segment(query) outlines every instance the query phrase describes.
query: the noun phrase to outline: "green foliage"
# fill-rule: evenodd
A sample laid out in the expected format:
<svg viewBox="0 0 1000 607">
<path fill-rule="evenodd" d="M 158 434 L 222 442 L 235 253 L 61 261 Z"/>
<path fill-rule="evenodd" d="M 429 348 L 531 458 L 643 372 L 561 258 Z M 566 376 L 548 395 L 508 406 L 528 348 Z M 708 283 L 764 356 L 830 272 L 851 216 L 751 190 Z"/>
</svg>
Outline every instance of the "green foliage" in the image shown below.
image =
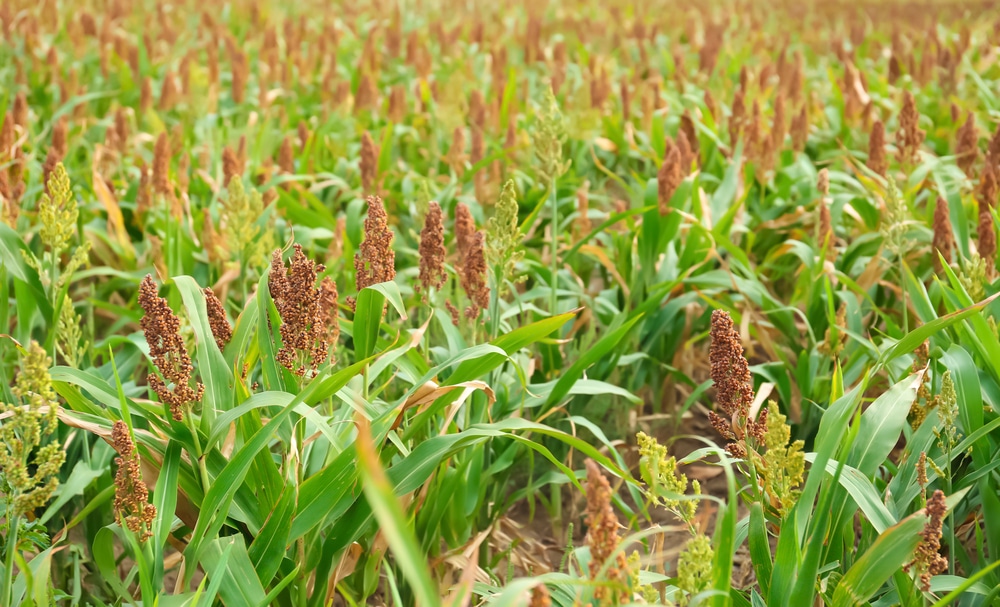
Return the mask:
<svg viewBox="0 0 1000 607">
<path fill-rule="evenodd" d="M 678 13 L 582 0 L 532 7 L 456 2 L 358 6 L 335 14 L 267 1 L 250 6 L 94 2 L 71 7 L 44 2 L 0 10 L 6 115 L 0 133 L 0 558 L 0 605 L 320 606 L 331 605 L 814 605 L 987 605 L 1000 596 L 1000 475 L 1000 355 L 995 208 L 997 81 L 994 23 L 973 3 L 805 5 L 789 13 L 764 2 L 696 4 Z M 443 210 L 443 247 L 431 247 L 444 278 L 430 294 L 417 292 L 421 231 L 432 200 Z M 358 281 L 352 259 L 375 240 L 396 263 L 389 282 Z M 726 369 L 742 370 L 735 382 L 747 411 L 721 416 L 713 380 L 727 381 Z M 124 500 L 154 516 L 146 538 L 118 525 L 113 513 Z M 593 460 L 610 483 L 610 502 L 586 501 L 585 459 Z M 147 274 L 166 303 L 158 318 L 144 318 L 136 292 Z M 726 362 L 710 336 L 713 311 L 729 313 L 733 329 Z M 266 261 L 295 244 L 311 262 L 269 276 Z M 388 231 L 365 235 L 367 197 L 381 197 Z M 171 411 L 171 378 L 205 390 Z M 466 285 L 489 285 L 489 307 L 467 307 Z M 124 457 L 121 441 L 123 424 L 136 455 Z M 317 365 L 285 367 L 288 353 Z"/>
</svg>

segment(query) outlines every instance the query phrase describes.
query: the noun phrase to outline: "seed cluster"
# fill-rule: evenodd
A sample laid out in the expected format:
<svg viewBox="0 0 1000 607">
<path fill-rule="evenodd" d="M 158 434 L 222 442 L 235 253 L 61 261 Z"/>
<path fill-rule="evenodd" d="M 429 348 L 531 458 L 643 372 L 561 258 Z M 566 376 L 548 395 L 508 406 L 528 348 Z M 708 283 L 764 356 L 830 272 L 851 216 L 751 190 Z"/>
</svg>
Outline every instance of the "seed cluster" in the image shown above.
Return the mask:
<svg viewBox="0 0 1000 607">
<path fill-rule="evenodd" d="M 754 398 L 753 384 L 739 335 L 728 312 L 716 310 L 712 313 L 710 333 L 710 374 L 716 388 L 716 407 L 722 414 L 710 411 L 710 421 L 715 429 L 731 443 L 726 447 L 734 456 L 745 457 L 747 452 L 743 442 L 748 436 L 756 439 L 758 443 L 762 442 L 766 431 L 767 409 L 762 410 L 759 420 L 749 419 L 749 410 Z"/>
<path fill-rule="evenodd" d="M 161 401 L 169 406 L 174 420 L 183 421 L 183 409 L 188 404 L 200 401 L 204 392 L 204 386 L 199 382 L 195 382 L 195 388 L 190 387 L 194 368 L 189 354 L 180 333 L 180 320 L 169 306 L 167 300 L 158 296 L 158 289 L 151 275 L 147 274 L 140 285 L 138 302 L 144 311 L 141 325 L 150 350 L 150 355 L 160 375 L 153 373 L 148 376 L 148 383 Z"/>
<path fill-rule="evenodd" d="M 924 592 L 930 592 L 930 582 L 932 577 L 946 571 L 948 567 L 948 559 L 940 554 L 943 520 L 947 512 L 947 507 L 944 493 L 940 490 L 936 490 L 928 501 L 925 511 L 929 519 L 920 533 L 920 541 L 915 552 L 914 559 L 904 567 L 905 572 L 914 571 L 919 572 L 921 588 Z"/>
<path fill-rule="evenodd" d="M 354 264 L 356 275 L 356 287 L 359 292 L 366 287 L 385 282 L 392 281 L 395 277 L 395 253 L 392 248 L 393 234 L 388 225 L 388 216 L 381 198 L 377 196 L 367 197 L 368 213 L 364 223 L 364 238 L 361 244 L 359 253 L 355 255 Z"/>
<path fill-rule="evenodd" d="M 439 289 L 444 285 L 446 277 L 444 267 L 446 252 L 444 241 L 443 212 L 438 202 L 431 201 L 420 236 L 419 253 L 420 258 L 419 275 L 419 284 L 414 287 L 419 291 L 421 286 L 426 293 L 432 288 Z"/>
<path fill-rule="evenodd" d="M 221 352 L 232 338 L 232 327 L 227 319 L 224 307 L 222 303 L 211 288 L 206 288 L 202 291 L 205 297 L 208 317 L 211 329 L 217 345 Z"/>
<path fill-rule="evenodd" d="M 595 589 L 594 596 L 598 602 L 605 600 L 609 601 L 624 600 L 626 593 L 613 585 L 623 585 L 628 575 L 626 557 L 623 551 L 619 550 L 620 538 L 618 534 L 619 522 L 611 504 L 612 492 L 608 481 L 593 460 L 587 459 L 586 463 L 587 477 L 587 491 L 586 522 L 588 526 L 586 541 L 591 557 L 589 568 L 591 580 L 597 580 L 602 569 L 609 560 L 613 558 L 613 562 L 606 571 L 605 584 Z"/>
<path fill-rule="evenodd" d="M 115 477 L 115 495 L 113 506 L 116 522 L 127 528 L 138 536 L 139 541 L 144 541 L 152 535 L 151 528 L 156 519 L 157 509 L 148 502 L 148 490 L 141 473 L 139 456 L 127 425 L 122 420 L 115 420 L 112 427 L 112 444 L 119 455 L 115 460 L 117 471 Z"/>
<path fill-rule="evenodd" d="M 308 367 L 314 372 L 329 359 L 331 343 L 329 339 L 334 330 L 332 326 L 337 313 L 330 308 L 336 303 L 336 287 L 325 284 L 322 289 L 316 287 L 318 274 L 325 270 L 324 266 L 317 264 L 306 257 L 301 246 L 296 244 L 288 267 L 285 266 L 280 249 L 274 251 L 268 280 L 269 292 L 281 319 L 280 332 L 282 346 L 276 355 L 278 362 L 297 375 L 304 376 Z M 336 331 L 339 336 L 339 324 Z"/>
</svg>

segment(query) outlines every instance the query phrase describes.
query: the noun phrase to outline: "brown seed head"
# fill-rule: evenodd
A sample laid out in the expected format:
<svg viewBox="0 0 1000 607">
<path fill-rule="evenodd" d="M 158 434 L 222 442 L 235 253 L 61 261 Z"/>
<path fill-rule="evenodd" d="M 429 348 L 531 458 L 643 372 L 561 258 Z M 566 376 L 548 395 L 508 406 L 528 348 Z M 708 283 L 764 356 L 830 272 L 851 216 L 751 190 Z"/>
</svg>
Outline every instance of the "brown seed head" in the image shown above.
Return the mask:
<svg viewBox="0 0 1000 607">
<path fill-rule="evenodd" d="M 717 393 L 716 402 L 718 409 L 728 417 L 733 430 L 737 438 L 743 438 L 743 430 L 754 396 L 752 380 L 739 335 L 729 314 L 722 310 L 715 310 L 712 314 L 710 335 L 711 341 L 709 354 L 711 369 L 710 375 L 715 384 Z"/>
<path fill-rule="evenodd" d="M 804 104 L 802 108 L 793 120 L 790 129 L 792 141 L 792 146 L 795 151 L 800 152 L 804 150 L 808 139 L 809 127 L 807 109 Z"/>
<path fill-rule="evenodd" d="M 381 198 L 377 196 L 367 197 L 368 213 L 364 223 L 364 238 L 361 244 L 359 253 L 355 255 L 356 285 L 359 292 L 366 287 L 393 280 L 395 276 L 395 255 L 392 248 L 393 234 L 388 225 L 388 216 Z"/>
<path fill-rule="evenodd" d="M 463 203 L 457 203 L 455 209 L 455 218 L 454 227 L 459 268 L 464 267 L 469 254 L 476 229 L 474 220 L 468 207 Z"/>
<path fill-rule="evenodd" d="M 118 468 L 115 477 L 115 495 L 113 506 L 116 521 L 137 535 L 140 542 L 146 541 L 152 534 L 150 530 L 156 518 L 156 508 L 148 502 L 148 489 L 142 478 L 139 456 L 126 424 L 120 420 L 115 420 L 112 427 L 112 443 L 119 455 L 115 461 Z"/>
<path fill-rule="evenodd" d="M 12 112 L 14 124 L 22 128 L 27 129 L 29 120 L 29 109 L 26 98 L 26 94 L 22 91 L 15 96 Z"/>
<path fill-rule="evenodd" d="M 152 185 L 156 194 L 168 196 L 172 193 L 172 188 L 169 177 L 169 168 L 171 152 L 170 149 L 170 142 L 167 133 L 165 132 L 160 134 L 155 145 L 152 169 Z"/>
<path fill-rule="evenodd" d="M 658 195 L 659 210 L 661 215 L 666 215 L 669 211 L 670 200 L 683 179 L 680 151 L 677 147 L 671 147 L 657 175 Z"/>
<path fill-rule="evenodd" d="M 167 300 L 158 296 L 158 289 L 151 275 L 147 274 L 140 285 L 138 301 L 144 312 L 141 325 L 150 350 L 150 357 L 161 374 L 152 373 L 148 377 L 148 383 L 163 403 L 169 405 L 173 418 L 177 421 L 183 421 L 183 407 L 189 403 L 200 401 L 205 387 L 199 382 L 195 382 L 195 389 L 190 386 L 194 367 L 180 333 L 180 320 L 169 306 Z"/>
<path fill-rule="evenodd" d="M 957 130 L 955 150 L 957 164 L 970 178 L 973 173 L 973 168 L 978 158 L 979 151 L 978 144 L 978 131 L 973 113 L 968 111 L 966 122 Z"/>
<path fill-rule="evenodd" d="M 142 82 L 140 93 L 140 101 L 139 105 L 140 113 L 144 114 L 151 108 L 153 99 L 152 86 L 151 78 L 147 77 Z"/>
<path fill-rule="evenodd" d="M 329 359 L 329 348 L 326 322 L 329 313 L 324 307 L 320 290 L 316 287 L 317 275 L 326 268 L 305 257 L 301 245 L 296 244 L 288 268 L 283 262 L 280 248 L 274 251 L 269 274 L 269 291 L 281 319 L 280 331 L 282 346 L 274 358 L 297 376 L 304 376 L 308 365 L 314 371 Z"/>
<path fill-rule="evenodd" d="M 592 228 L 591 222 L 588 216 L 589 210 L 589 181 L 585 181 L 578 189 L 576 194 L 578 215 L 574 227 L 577 237 L 581 238 L 589 234 Z"/>
<path fill-rule="evenodd" d="M 487 108 L 485 102 L 484 96 L 481 90 L 476 89 L 471 94 L 470 98 L 468 119 L 471 126 L 481 129 L 485 129 L 486 125 L 486 116 Z"/>
<path fill-rule="evenodd" d="M 817 188 L 823 197 L 829 196 L 829 174 L 828 169 L 825 168 L 820 170 L 817 176 Z"/>
<path fill-rule="evenodd" d="M 173 73 L 168 70 L 164 77 L 159 104 L 159 109 L 162 111 L 167 111 L 173 108 L 176 102 L 176 86 Z"/>
<path fill-rule="evenodd" d="M 987 150 L 987 163 L 993 165 L 997 168 L 1000 168 L 1000 124 L 998 124 L 997 128 L 990 140 Z"/>
<path fill-rule="evenodd" d="M 5 162 L 13 157 L 12 149 L 16 141 L 16 136 L 13 113 L 9 111 L 4 118 L 2 128 L 0 128 L 0 160 Z"/>
<path fill-rule="evenodd" d="M 932 249 L 934 265 L 937 272 L 942 272 L 941 258 L 942 256 L 947 264 L 952 262 L 952 254 L 955 244 L 948 202 L 944 198 L 939 196 L 936 202 L 933 220 L 933 232 Z"/>
<path fill-rule="evenodd" d="M 745 109 L 744 94 L 742 87 L 735 94 L 731 109 L 731 114 L 729 122 L 729 128 L 730 144 L 734 149 L 744 127 Z"/>
<path fill-rule="evenodd" d="M 318 320 L 325 330 L 325 340 L 329 348 L 330 363 L 334 364 L 336 360 L 334 355 L 340 335 L 339 316 L 339 296 L 336 284 L 330 277 L 325 277 L 320 284 L 320 307 Z"/>
<path fill-rule="evenodd" d="M 247 58 L 245 54 L 237 50 L 234 46 L 230 46 L 231 76 L 232 74 L 231 89 L 232 100 L 237 104 L 242 104 L 245 96 L 245 90 L 249 74 L 249 66 Z"/>
<path fill-rule="evenodd" d="M 445 300 L 445 306 L 451 318 L 452 322 L 454 326 L 459 326 L 460 322 L 461 312 L 450 300 Z"/>
<path fill-rule="evenodd" d="M 294 151 L 291 138 L 287 136 L 283 138 L 278 155 L 277 164 L 282 173 L 289 174 L 295 174 L 294 163 Z M 287 189 L 288 184 L 285 185 Z"/>
<path fill-rule="evenodd" d="M 202 291 L 205 297 L 208 317 L 210 326 L 217 345 L 221 352 L 232 338 L 232 328 L 226 316 L 225 310 L 222 303 L 211 288 L 206 288 Z"/>
<path fill-rule="evenodd" d="M 465 314 L 467 318 L 474 319 L 478 317 L 481 310 L 486 310 L 489 305 L 489 288 L 486 283 L 487 278 L 484 246 L 485 238 L 482 231 L 477 231 L 474 235 L 464 263 L 460 270 L 460 283 L 473 304 L 466 308 Z"/>
<path fill-rule="evenodd" d="M 900 126 L 897 135 L 897 143 L 900 161 L 905 164 L 912 164 L 916 161 L 918 151 L 925 138 L 925 132 L 918 127 L 919 117 L 914 96 L 907 90 L 904 95 L 904 101 L 900 116 Z"/>
<path fill-rule="evenodd" d="M 363 189 L 367 192 L 372 192 L 376 186 L 377 178 L 378 162 L 379 150 L 369 132 L 366 131 L 362 136 L 361 145 L 360 169 Z"/>
<path fill-rule="evenodd" d="M 946 571 L 948 567 L 948 559 L 940 554 L 943 520 L 948 511 L 944 493 L 937 489 L 927 503 L 925 511 L 929 519 L 920 533 L 921 540 L 916 549 L 914 559 L 904 567 L 905 571 L 915 570 L 920 572 L 921 588 L 924 592 L 930 592 L 930 582 L 932 577 Z"/>
<path fill-rule="evenodd" d="M 620 538 L 618 534 L 619 522 L 612 506 L 612 493 L 610 485 L 594 461 L 589 459 L 585 463 L 587 471 L 587 493 L 586 520 L 588 528 L 586 542 L 590 550 L 591 558 L 589 568 L 590 580 L 597 580 L 606 563 L 614 557 L 614 563 L 606 570 L 606 579 L 613 583 L 623 583 L 627 575 L 627 564 L 624 552 L 619 550 Z M 603 586 L 596 589 L 594 594 L 598 601 L 606 600 L 613 601 L 608 588 Z"/>
<path fill-rule="evenodd" d="M 414 287 L 419 291 L 421 287 L 427 292 L 432 288 L 440 289 L 445 282 L 444 260 L 447 252 L 444 245 L 443 222 L 443 212 L 438 202 L 431 201 L 425 219 L 425 224 L 420 236 L 419 252 L 420 256 L 419 284 Z"/>
<path fill-rule="evenodd" d="M 68 132 L 68 120 L 64 117 L 54 123 L 52 127 L 51 148 L 60 159 L 64 158 L 68 150 L 67 136 Z"/>
<path fill-rule="evenodd" d="M 540 584 L 531 590 L 531 599 L 528 607 L 551 607 L 551 599 L 548 590 L 544 584 Z"/>
<path fill-rule="evenodd" d="M 873 123 L 869 139 L 869 145 L 867 165 L 872 171 L 884 177 L 886 176 L 888 169 L 888 163 L 885 152 L 885 131 L 883 121 L 877 120 Z"/>
<path fill-rule="evenodd" d="M 226 146 L 223 150 L 222 157 L 223 179 L 223 186 L 227 187 L 231 179 L 235 177 L 240 178 L 243 172 L 242 164 L 236 153 L 230 147 Z"/>
<path fill-rule="evenodd" d="M 378 92 L 374 80 L 365 72 L 359 82 L 357 91 L 355 95 L 354 104 L 354 110 L 358 111 L 370 109 L 375 106 L 377 102 Z"/>
<path fill-rule="evenodd" d="M 696 158 L 696 153 L 692 148 L 687 135 L 683 129 L 678 131 L 676 142 L 676 146 L 679 153 L 681 174 L 688 175 L 691 171 L 691 167 Z"/>
</svg>

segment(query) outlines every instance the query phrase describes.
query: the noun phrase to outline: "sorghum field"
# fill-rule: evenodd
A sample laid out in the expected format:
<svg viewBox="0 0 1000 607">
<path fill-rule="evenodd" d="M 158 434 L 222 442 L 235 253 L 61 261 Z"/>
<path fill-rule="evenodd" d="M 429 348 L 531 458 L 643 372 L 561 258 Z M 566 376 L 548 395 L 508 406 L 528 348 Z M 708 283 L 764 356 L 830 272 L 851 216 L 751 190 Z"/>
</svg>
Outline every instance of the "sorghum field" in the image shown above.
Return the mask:
<svg viewBox="0 0 1000 607">
<path fill-rule="evenodd" d="M 278 2 L 274 0 L 5 0 L 0 7 L 0 606 L 596 606 L 638 604 L 752 607 L 1000 605 L 1000 359 L 997 240 L 1000 181 L 1000 10 L 987 0 L 720 0 L 679 4 L 660 0 Z"/>
</svg>

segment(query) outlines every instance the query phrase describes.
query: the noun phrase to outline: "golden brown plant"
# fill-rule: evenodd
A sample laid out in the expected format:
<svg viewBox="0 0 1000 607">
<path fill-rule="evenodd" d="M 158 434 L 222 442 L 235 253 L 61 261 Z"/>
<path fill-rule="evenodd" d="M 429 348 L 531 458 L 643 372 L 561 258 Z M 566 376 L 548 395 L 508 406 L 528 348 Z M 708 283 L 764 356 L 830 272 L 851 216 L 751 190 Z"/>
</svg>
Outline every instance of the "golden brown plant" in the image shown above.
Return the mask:
<svg viewBox="0 0 1000 607">
<path fill-rule="evenodd" d="M 952 260 L 952 254 L 955 244 L 948 202 L 943 197 L 938 196 L 936 202 L 933 218 L 933 230 L 932 251 L 935 270 L 939 273 L 943 271 L 941 259 L 943 257 L 945 262 L 950 264 Z"/>
<path fill-rule="evenodd" d="M 362 187 L 365 192 L 372 192 L 376 186 L 377 180 L 378 162 L 379 150 L 369 132 L 366 131 L 362 136 L 361 145 L 360 169 L 362 181 Z"/>
<path fill-rule="evenodd" d="M 144 312 L 141 325 L 150 350 L 149 355 L 160 374 L 152 373 L 147 377 L 149 385 L 163 403 L 168 405 L 175 421 L 183 421 L 183 408 L 190 403 L 200 401 L 204 392 L 204 386 L 199 382 L 195 382 L 195 387 L 191 388 L 192 376 L 194 369 L 190 356 L 180 334 L 180 320 L 169 306 L 167 300 L 158 296 L 158 289 L 151 275 L 147 274 L 140 285 L 138 301 Z"/>
<path fill-rule="evenodd" d="M 287 136 L 283 138 L 278 155 L 277 164 L 282 173 L 291 175 L 295 173 L 294 162 L 294 151 L 291 138 Z M 283 186 L 287 189 L 291 185 L 287 183 Z"/>
<path fill-rule="evenodd" d="M 473 236 L 463 264 L 460 269 L 460 284 L 473 304 L 466 308 L 465 314 L 467 318 L 474 319 L 478 317 L 481 310 L 486 310 L 489 305 L 489 288 L 486 283 L 487 278 L 484 246 L 485 238 L 483 232 L 477 230 Z"/>
<path fill-rule="evenodd" d="M 721 310 L 715 310 L 712 314 L 710 335 L 711 339 L 709 355 L 711 369 L 710 375 L 716 387 L 716 407 L 723 415 L 712 411 L 709 415 L 712 425 L 729 441 L 741 441 L 748 435 L 755 436 L 762 433 L 766 428 L 757 429 L 754 421 L 749 418 L 749 410 L 754 398 L 753 384 L 748 365 L 738 333 L 729 314 Z M 731 442 L 726 448 L 735 456 L 745 455 L 745 447 L 735 442 Z"/>
<path fill-rule="evenodd" d="M 115 495 L 113 506 L 116 522 L 136 534 L 142 543 L 152 535 L 151 529 L 156 519 L 156 508 L 148 502 L 148 489 L 142 478 L 139 455 L 126 424 L 120 420 L 114 420 L 112 428 L 112 445 L 119 454 L 115 461 L 117 468 L 115 479 Z"/>
<path fill-rule="evenodd" d="M 223 186 L 228 187 L 230 181 L 234 178 L 241 178 L 243 171 L 242 164 L 234 151 L 230 147 L 226 146 L 223 150 L 222 157 L 223 179 Z"/>
<path fill-rule="evenodd" d="M 592 228 L 591 222 L 588 215 L 589 211 L 589 181 L 585 181 L 578 189 L 576 193 L 578 215 L 575 222 L 574 230 L 578 239 L 584 237 L 589 234 Z"/>
<path fill-rule="evenodd" d="M 307 258 L 299 244 L 295 244 L 293 255 L 286 269 L 280 248 L 273 252 L 268 282 L 270 294 L 281 319 L 280 332 L 282 345 L 275 357 L 284 367 L 299 376 L 305 375 L 307 362 L 313 373 L 329 358 L 329 345 L 327 341 L 327 328 L 325 322 L 328 316 L 320 290 L 316 286 L 317 274 L 323 272 L 324 267 Z"/>
<path fill-rule="evenodd" d="M 551 607 L 551 599 L 548 590 L 544 584 L 540 584 L 531 590 L 531 599 L 528 607 Z"/>
<path fill-rule="evenodd" d="M 162 88 L 158 106 L 161 111 L 168 111 L 173 108 L 176 102 L 176 87 L 173 73 L 168 70 L 164 75 Z"/>
<path fill-rule="evenodd" d="M 388 217 L 381 198 L 377 196 L 369 196 L 367 199 L 368 213 L 364 223 L 364 238 L 360 246 L 360 251 L 355 255 L 354 264 L 356 275 L 356 284 L 358 292 L 367 287 L 384 282 L 392 281 L 395 276 L 395 254 L 392 248 L 393 234 L 388 225 Z"/>
<path fill-rule="evenodd" d="M 222 303 L 211 288 L 204 288 L 203 293 L 205 297 L 208 318 L 211 329 L 217 345 L 221 352 L 232 338 L 232 328 L 226 316 L 225 310 Z"/>
<path fill-rule="evenodd" d="M 139 108 L 141 114 L 146 114 L 152 105 L 153 98 L 152 87 L 152 83 L 150 78 L 146 77 L 142 82 L 140 93 L 140 99 Z"/>
<path fill-rule="evenodd" d="M 320 284 L 320 307 L 318 321 L 325 329 L 325 340 L 328 346 L 330 364 L 334 364 L 336 360 L 334 355 L 340 335 L 339 314 L 339 295 L 335 281 L 328 276 L 323 279 Z"/>
<path fill-rule="evenodd" d="M 247 81 L 249 76 L 249 63 L 246 55 L 235 48 L 235 45 L 229 45 L 230 52 L 231 70 L 232 79 L 231 84 L 231 93 L 233 101 L 237 104 L 243 103 Z"/>
<path fill-rule="evenodd" d="M 169 167 L 171 154 L 170 147 L 170 142 L 166 132 L 162 132 L 157 139 L 154 150 L 154 154 L 152 168 L 152 186 L 155 193 L 164 196 L 168 196 L 173 193 L 169 178 Z"/>
<path fill-rule="evenodd" d="M 465 266 L 476 230 L 474 220 L 468 207 L 463 203 L 457 203 L 455 209 L 455 218 L 454 227 L 459 268 Z"/>
<path fill-rule="evenodd" d="M 589 571 L 591 580 L 597 581 L 601 571 L 610 560 L 615 559 L 606 571 L 605 578 L 610 585 L 602 585 L 595 589 L 594 596 L 599 604 L 616 604 L 627 599 L 626 585 L 628 574 L 627 561 L 623 550 L 619 550 L 620 538 L 618 534 L 619 522 L 611 504 L 612 494 L 610 484 L 593 460 L 587 459 L 585 463 L 587 471 L 587 527 L 586 543 L 590 550 L 590 558 Z"/>
<path fill-rule="evenodd" d="M 444 260 L 447 252 L 444 245 L 443 220 L 442 210 L 438 202 L 431 201 L 425 219 L 425 223 L 420 236 L 419 251 L 420 259 L 419 284 L 413 286 L 419 293 L 421 286 L 426 293 L 432 288 L 439 289 L 444 285 L 445 279 Z"/>
<path fill-rule="evenodd" d="M 731 147 L 735 148 L 737 142 L 744 128 L 745 111 L 744 94 L 742 87 L 736 93 L 731 108 L 731 114 L 728 127 Z"/>
<path fill-rule="evenodd" d="M 680 151 L 677 147 L 671 146 L 662 165 L 657 175 L 658 195 L 659 211 L 661 215 L 666 215 L 670 209 L 670 202 L 674 193 L 683 180 Z"/>
<path fill-rule="evenodd" d="M 900 124 L 897 134 L 897 144 L 900 163 L 911 165 L 916 162 L 919 149 L 925 139 L 925 132 L 919 128 L 919 114 L 917 110 L 915 97 L 907 90 L 904 95 L 904 100 L 899 120 Z"/>
<path fill-rule="evenodd" d="M 946 571 L 948 567 L 948 559 L 940 554 L 940 541 L 942 533 L 943 520 L 947 512 L 947 507 L 944 493 L 937 489 L 927 503 L 925 511 L 929 519 L 920 533 L 921 540 L 916 549 L 914 560 L 908 563 L 903 569 L 908 572 L 912 570 L 919 572 L 921 588 L 924 592 L 930 592 L 930 582 L 932 577 Z"/>
<path fill-rule="evenodd" d="M 15 97 L 11 113 L 13 117 L 14 124 L 24 129 L 28 128 L 29 118 L 29 107 L 27 103 L 25 91 L 20 91 Z"/>
<path fill-rule="evenodd" d="M 955 148 L 956 162 L 967 176 L 972 177 L 974 165 L 978 159 L 979 150 L 978 145 L 978 131 L 973 113 L 968 111 L 966 122 L 957 130 Z"/>
<path fill-rule="evenodd" d="M 888 163 L 885 152 L 885 131 L 883 122 L 877 119 L 873 124 L 870 134 L 867 165 L 872 171 L 883 177 L 886 176 L 888 169 Z"/>
<path fill-rule="evenodd" d="M 676 140 L 676 146 L 679 153 L 681 174 L 688 175 L 691 171 L 692 164 L 695 160 L 696 154 L 692 149 L 687 134 L 682 128 L 678 133 Z"/>
<path fill-rule="evenodd" d="M 800 152 L 804 150 L 808 139 L 809 129 L 809 124 L 808 119 L 807 108 L 804 104 L 801 110 L 792 121 L 790 129 L 793 150 Z"/>
<path fill-rule="evenodd" d="M 995 271 L 995 259 L 997 250 L 996 235 L 992 214 L 992 209 L 996 204 L 1000 184 L 998 184 L 998 169 L 987 163 L 981 178 L 978 209 L 978 252 L 986 265 L 986 277 L 991 280 Z"/>
<path fill-rule="evenodd" d="M 378 103 L 378 90 L 374 80 L 368 73 L 362 75 L 354 100 L 354 107 L 355 111 L 367 110 L 375 107 Z"/>
</svg>

